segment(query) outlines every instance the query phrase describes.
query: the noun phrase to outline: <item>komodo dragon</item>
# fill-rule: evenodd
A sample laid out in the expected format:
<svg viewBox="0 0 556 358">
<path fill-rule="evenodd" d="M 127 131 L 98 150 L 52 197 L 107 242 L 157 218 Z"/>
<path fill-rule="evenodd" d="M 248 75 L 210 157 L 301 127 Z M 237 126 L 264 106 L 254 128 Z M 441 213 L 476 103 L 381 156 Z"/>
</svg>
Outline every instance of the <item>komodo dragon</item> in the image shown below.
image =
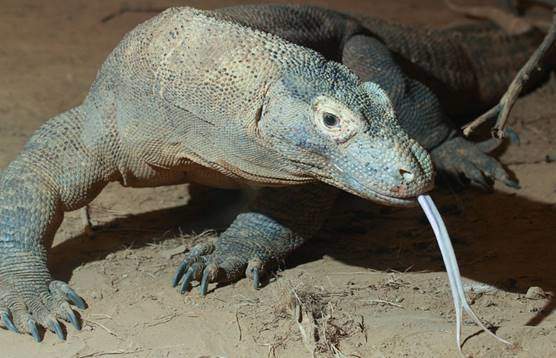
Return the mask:
<svg viewBox="0 0 556 358">
<path fill-rule="evenodd" d="M 208 282 L 234 281 L 246 275 L 258 286 L 259 276 L 316 233 L 334 201 L 337 188 L 385 205 L 413 206 L 416 196 L 433 188 L 433 162 L 439 170 L 464 174 L 473 181 L 482 182 L 484 176 L 515 185 L 498 162 L 481 151 L 481 147 L 463 139 L 447 119 L 447 114 L 462 114 L 467 109 L 495 101 L 541 37 L 535 32 L 513 38 L 491 29 L 439 31 L 412 30 L 373 19 L 360 20 L 316 7 L 261 6 L 202 11 L 189 8 L 171 8 L 133 29 L 107 58 L 83 103 L 49 120 L 33 135 L 22 152 L 0 175 L 0 315 L 8 330 L 29 333 L 39 342 L 38 324 L 64 337 L 58 318 L 80 327 L 69 303 L 85 309 L 85 302 L 65 283 L 53 280 L 47 268 L 47 252 L 65 212 L 87 205 L 111 180 L 133 188 L 195 182 L 222 187 L 262 186 L 252 204 L 213 244 L 203 243 L 191 249 L 172 282 L 186 292 L 194 279 L 200 281 L 200 294 L 206 294 Z"/>
</svg>

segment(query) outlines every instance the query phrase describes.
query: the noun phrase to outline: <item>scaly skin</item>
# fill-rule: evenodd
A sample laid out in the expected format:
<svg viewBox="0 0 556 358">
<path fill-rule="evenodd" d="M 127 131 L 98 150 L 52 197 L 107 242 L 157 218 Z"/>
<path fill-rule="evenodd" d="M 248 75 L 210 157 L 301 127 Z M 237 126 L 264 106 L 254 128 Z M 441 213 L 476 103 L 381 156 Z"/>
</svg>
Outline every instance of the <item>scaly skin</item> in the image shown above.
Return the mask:
<svg viewBox="0 0 556 358">
<path fill-rule="evenodd" d="M 271 265 L 281 261 L 318 229 L 335 198 L 336 187 L 375 201 L 392 205 L 413 205 L 415 196 L 433 188 L 433 171 L 429 154 L 398 125 L 392 103 L 385 92 L 375 83 L 363 82 L 343 65 L 326 60 L 318 53 L 269 34 L 217 18 L 212 13 L 186 8 L 168 10 L 139 26 L 127 35 L 104 63 L 85 101 L 79 106 L 48 121 L 32 137 L 22 153 L 2 172 L 0 180 L 0 315 L 8 329 L 31 333 L 38 341 L 37 323 L 63 336 L 57 318 L 78 324 L 68 302 L 84 308 L 84 303 L 68 285 L 52 280 L 47 268 L 47 252 L 65 211 L 74 210 L 88 204 L 110 180 L 134 187 L 167 185 L 194 181 L 222 187 L 253 185 L 263 187 L 248 211 L 240 215 L 214 244 L 196 247 L 189 254 L 175 279 L 176 285 L 184 274 L 182 290 L 187 290 L 191 279 L 201 279 L 201 294 L 206 293 L 208 282 L 224 282 L 239 279 L 246 271 L 256 285 L 260 275 Z"/>
</svg>

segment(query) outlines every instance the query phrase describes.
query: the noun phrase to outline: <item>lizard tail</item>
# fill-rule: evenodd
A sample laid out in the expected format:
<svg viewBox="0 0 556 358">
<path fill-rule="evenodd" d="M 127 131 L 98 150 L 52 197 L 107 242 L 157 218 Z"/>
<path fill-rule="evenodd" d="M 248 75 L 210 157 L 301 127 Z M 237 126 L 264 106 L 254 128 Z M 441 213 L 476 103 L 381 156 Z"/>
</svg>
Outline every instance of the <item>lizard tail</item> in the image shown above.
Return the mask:
<svg viewBox="0 0 556 358">
<path fill-rule="evenodd" d="M 509 34 L 514 35 L 522 34 L 532 30 L 534 25 L 524 18 L 516 16 L 502 9 L 492 6 L 477 6 L 459 5 L 449 0 L 444 0 L 447 7 L 451 10 L 459 14 L 472 18 L 487 20 L 489 20 Z"/>
<path fill-rule="evenodd" d="M 519 70 L 528 61 L 532 54 L 541 43 L 545 35 L 542 31 L 536 28 L 532 28 L 528 31 L 517 35 L 512 35 L 495 28 L 487 31 L 478 31 L 465 35 L 461 45 L 468 57 L 476 78 L 476 83 L 480 100 L 488 105 L 495 103 L 505 92 Z M 524 89 L 527 93 L 545 80 L 549 71 L 555 69 L 556 59 L 556 52 L 553 48 L 546 56 L 541 67 L 532 74 Z M 456 32 L 446 34 L 450 36 L 462 36 Z"/>
<path fill-rule="evenodd" d="M 542 31 L 533 27 L 522 33 L 512 35 L 488 22 L 444 29 L 420 29 L 392 23 L 377 18 L 359 18 L 364 28 L 374 36 L 382 40 L 396 56 L 401 66 L 408 75 L 427 85 L 439 98 L 447 114 L 476 114 L 495 104 L 504 93 L 516 74 L 541 42 L 544 36 Z M 547 59 L 547 66 L 535 74 L 529 83 L 530 87 L 537 85 L 545 78 L 548 70 L 556 64 L 556 50 Z"/>
</svg>

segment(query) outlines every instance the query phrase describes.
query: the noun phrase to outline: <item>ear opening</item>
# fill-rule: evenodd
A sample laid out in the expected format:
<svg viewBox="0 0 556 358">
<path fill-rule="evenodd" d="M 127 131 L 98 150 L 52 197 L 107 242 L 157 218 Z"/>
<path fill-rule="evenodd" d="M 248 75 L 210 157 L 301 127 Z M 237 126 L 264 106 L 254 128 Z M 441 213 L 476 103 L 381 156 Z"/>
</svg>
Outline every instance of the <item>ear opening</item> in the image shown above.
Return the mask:
<svg viewBox="0 0 556 358">
<path fill-rule="evenodd" d="M 365 91 L 368 96 L 372 99 L 374 106 L 374 111 L 379 112 L 380 116 L 385 116 L 391 118 L 395 118 L 395 111 L 392 103 L 388 95 L 377 83 L 368 81 L 362 83 L 362 87 Z"/>
</svg>

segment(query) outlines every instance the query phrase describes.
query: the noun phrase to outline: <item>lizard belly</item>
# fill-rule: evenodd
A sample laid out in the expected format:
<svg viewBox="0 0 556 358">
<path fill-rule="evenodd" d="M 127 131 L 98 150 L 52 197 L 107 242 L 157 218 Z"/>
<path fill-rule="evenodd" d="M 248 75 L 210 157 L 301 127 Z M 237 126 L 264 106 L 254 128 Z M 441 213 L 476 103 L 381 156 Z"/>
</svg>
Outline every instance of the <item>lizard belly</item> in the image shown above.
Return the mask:
<svg viewBox="0 0 556 358">
<path fill-rule="evenodd" d="M 244 186 L 235 178 L 215 170 L 192 162 L 172 167 L 165 167 L 150 165 L 142 165 L 140 170 L 135 169 L 124 174 L 119 181 L 123 186 L 130 187 L 153 187 L 194 183 L 225 189 L 235 189 Z"/>
<path fill-rule="evenodd" d="M 209 168 L 204 167 L 200 165 L 193 164 L 189 166 L 189 168 L 184 171 L 183 174 L 187 182 L 191 182 L 208 186 L 220 188 L 225 189 L 236 189 L 244 186 L 237 180 L 232 177 L 228 176 L 217 171 Z"/>
</svg>

